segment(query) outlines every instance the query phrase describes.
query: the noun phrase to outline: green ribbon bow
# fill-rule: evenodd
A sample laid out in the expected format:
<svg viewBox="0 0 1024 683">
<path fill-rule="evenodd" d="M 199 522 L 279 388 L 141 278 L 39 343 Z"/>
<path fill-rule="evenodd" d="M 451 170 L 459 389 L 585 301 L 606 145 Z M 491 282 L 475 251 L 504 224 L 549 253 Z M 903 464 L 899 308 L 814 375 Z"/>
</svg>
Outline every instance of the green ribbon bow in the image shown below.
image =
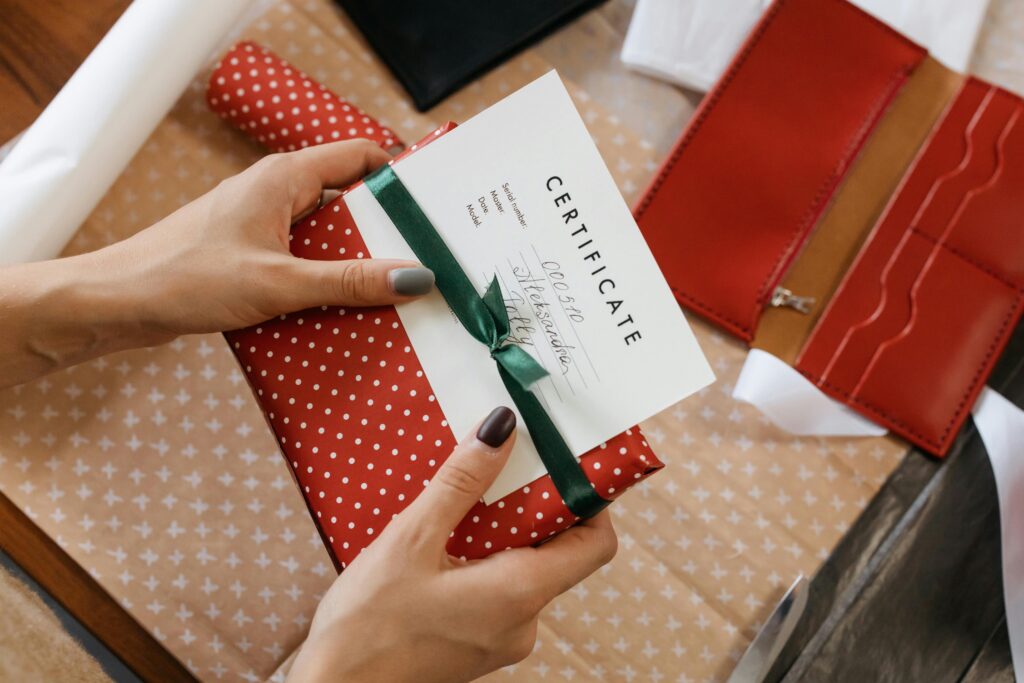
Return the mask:
<svg viewBox="0 0 1024 683">
<path fill-rule="evenodd" d="M 592 517 L 609 504 L 595 490 L 540 402 L 530 388 L 533 383 L 548 375 L 547 371 L 531 356 L 515 344 L 506 343 L 510 330 L 508 313 L 497 277 L 493 278 L 483 297 L 479 297 L 476 290 L 437 231 L 390 166 L 385 165 L 366 178 L 364 182 L 421 262 L 434 271 L 436 286 L 465 329 L 476 339 L 487 346 L 498 367 L 499 376 L 523 418 L 552 481 L 569 510 L 580 518 Z"/>
</svg>

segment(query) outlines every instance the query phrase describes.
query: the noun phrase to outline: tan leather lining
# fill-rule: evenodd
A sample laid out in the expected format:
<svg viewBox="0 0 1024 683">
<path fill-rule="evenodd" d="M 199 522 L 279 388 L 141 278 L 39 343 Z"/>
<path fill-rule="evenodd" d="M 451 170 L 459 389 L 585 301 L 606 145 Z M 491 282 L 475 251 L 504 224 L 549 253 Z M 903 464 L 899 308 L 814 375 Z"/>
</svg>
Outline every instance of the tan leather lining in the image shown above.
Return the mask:
<svg viewBox="0 0 1024 683">
<path fill-rule="evenodd" d="M 879 123 L 838 190 L 816 229 L 780 283 L 796 295 L 816 298 L 811 313 L 804 314 L 790 308 L 766 308 L 751 346 L 767 351 L 792 364 L 840 282 L 935 123 L 966 78 L 944 67 L 932 58 L 926 58 L 916 69 Z"/>
</svg>

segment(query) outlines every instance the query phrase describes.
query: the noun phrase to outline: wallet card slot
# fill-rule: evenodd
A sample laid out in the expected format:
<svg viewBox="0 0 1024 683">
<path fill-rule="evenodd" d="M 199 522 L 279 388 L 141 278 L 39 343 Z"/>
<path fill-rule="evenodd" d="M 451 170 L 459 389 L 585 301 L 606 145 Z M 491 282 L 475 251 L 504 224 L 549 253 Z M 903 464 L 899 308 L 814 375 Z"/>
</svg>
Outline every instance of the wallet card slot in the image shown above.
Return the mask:
<svg viewBox="0 0 1024 683">
<path fill-rule="evenodd" d="M 1014 106 L 997 144 L 997 172 L 984 184 L 969 191 L 949 221 L 948 234 L 942 243 L 969 256 L 1017 286 L 1024 284 L 1024 212 L 1021 200 L 1024 195 L 1024 102 L 999 90 L 1000 98 L 1013 101 Z M 916 229 L 923 230 L 919 224 Z"/>
<path fill-rule="evenodd" d="M 1021 313 L 1024 294 L 944 246 L 935 252 L 931 267 L 915 282 L 914 305 L 911 322 L 885 342 L 874 348 L 868 367 L 862 375 L 852 378 L 846 373 L 833 371 L 826 376 L 815 376 L 803 367 L 798 368 L 825 391 L 933 453 L 943 455 L 968 412 Z M 910 240 L 930 250 L 932 242 L 915 234 Z"/>
<path fill-rule="evenodd" d="M 997 185 L 1007 166 L 1007 140 L 1015 128 L 1020 112 L 1020 102 L 990 85 L 982 102 L 965 132 L 967 147 L 963 159 L 956 169 L 940 177 L 934 184 L 913 220 L 913 227 L 943 243 L 948 238 L 957 219 L 975 199 Z"/>
<path fill-rule="evenodd" d="M 830 393 L 851 402 L 926 448 L 940 453 L 966 415 L 967 399 L 977 393 L 994 360 L 989 351 L 1005 343 L 1009 317 L 1019 316 L 1024 280 L 1019 274 L 1024 262 L 1024 226 L 1020 222 L 1024 200 L 1024 139 L 1020 99 L 974 79 L 967 83 L 928 142 L 798 357 L 796 367 Z M 929 367 L 917 367 L 923 354 Z M 913 399 L 906 391 L 918 391 Z"/>
</svg>

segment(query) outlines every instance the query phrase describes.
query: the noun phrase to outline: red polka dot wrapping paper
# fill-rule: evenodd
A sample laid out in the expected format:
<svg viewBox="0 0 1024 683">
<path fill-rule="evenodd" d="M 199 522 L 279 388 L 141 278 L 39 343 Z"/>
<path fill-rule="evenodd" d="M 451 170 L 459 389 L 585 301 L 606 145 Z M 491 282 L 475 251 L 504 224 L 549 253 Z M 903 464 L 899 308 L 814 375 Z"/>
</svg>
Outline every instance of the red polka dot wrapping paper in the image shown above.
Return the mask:
<svg viewBox="0 0 1024 683">
<path fill-rule="evenodd" d="M 323 143 L 358 138 L 370 139 L 387 149 L 402 143 L 395 133 L 267 49 L 252 42 L 245 41 L 237 44 L 223 56 L 210 76 L 207 93 L 207 101 L 212 110 L 272 151 L 285 152 Z"/>
<path fill-rule="evenodd" d="M 452 433 L 394 306 L 347 308 L 325 306 L 279 317 L 260 325 L 225 334 L 288 461 L 318 528 L 339 570 L 344 568 L 420 493 L 455 446 L 458 438 Z M 489 505 L 479 502 L 454 531 L 447 547 L 452 555 L 477 559 L 502 549 L 537 543 L 579 521 L 566 507 L 547 475 Z M 601 495 L 611 500 L 663 466 L 635 426 L 585 454 L 580 460 L 586 474 Z M 371 258 L 342 196 L 293 226 L 290 249 L 297 257 L 320 260 Z M 246 133 L 269 141 L 269 131 L 247 125 L 245 117 L 263 116 L 251 107 L 245 112 L 238 108 L 230 119 Z M 398 158 L 411 154 L 455 127 L 449 123 L 404 151 Z M 310 92 L 321 91 L 319 86 L 296 79 L 294 87 Z M 278 125 L 294 129 L 296 120 L 287 112 Z M 245 74 L 235 81 L 240 89 L 251 93 Z M 272 56 L 257 45 L 246 44 L 249 52 Z M 223 78 L 223 68 L 217 68 L 211 79 Z M 212 104 L 217 92 L 211 85 L 209 100 Z M 296 117 L 306 119 L 309 113 L 300 109 Z M 481 406 L 483 416 L 492 406 Z"/>
</svg>

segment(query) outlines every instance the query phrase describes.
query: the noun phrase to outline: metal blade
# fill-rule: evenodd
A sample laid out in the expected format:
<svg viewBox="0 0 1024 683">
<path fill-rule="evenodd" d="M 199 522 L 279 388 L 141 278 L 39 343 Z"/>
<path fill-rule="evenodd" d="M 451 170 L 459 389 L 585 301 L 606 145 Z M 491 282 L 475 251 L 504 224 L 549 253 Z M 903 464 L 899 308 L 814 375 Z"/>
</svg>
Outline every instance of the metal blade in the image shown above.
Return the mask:
<svg viewBox="0 0 1024 683">
<path fill-rule="evenodd" d="M 729 678 L 727 683 L 762 683 L 782 649 L 790 637 L 806 606 L 808 595 L 808 581 L 801 574 L 793 583 L 748 647 Z"/>
</svg>

